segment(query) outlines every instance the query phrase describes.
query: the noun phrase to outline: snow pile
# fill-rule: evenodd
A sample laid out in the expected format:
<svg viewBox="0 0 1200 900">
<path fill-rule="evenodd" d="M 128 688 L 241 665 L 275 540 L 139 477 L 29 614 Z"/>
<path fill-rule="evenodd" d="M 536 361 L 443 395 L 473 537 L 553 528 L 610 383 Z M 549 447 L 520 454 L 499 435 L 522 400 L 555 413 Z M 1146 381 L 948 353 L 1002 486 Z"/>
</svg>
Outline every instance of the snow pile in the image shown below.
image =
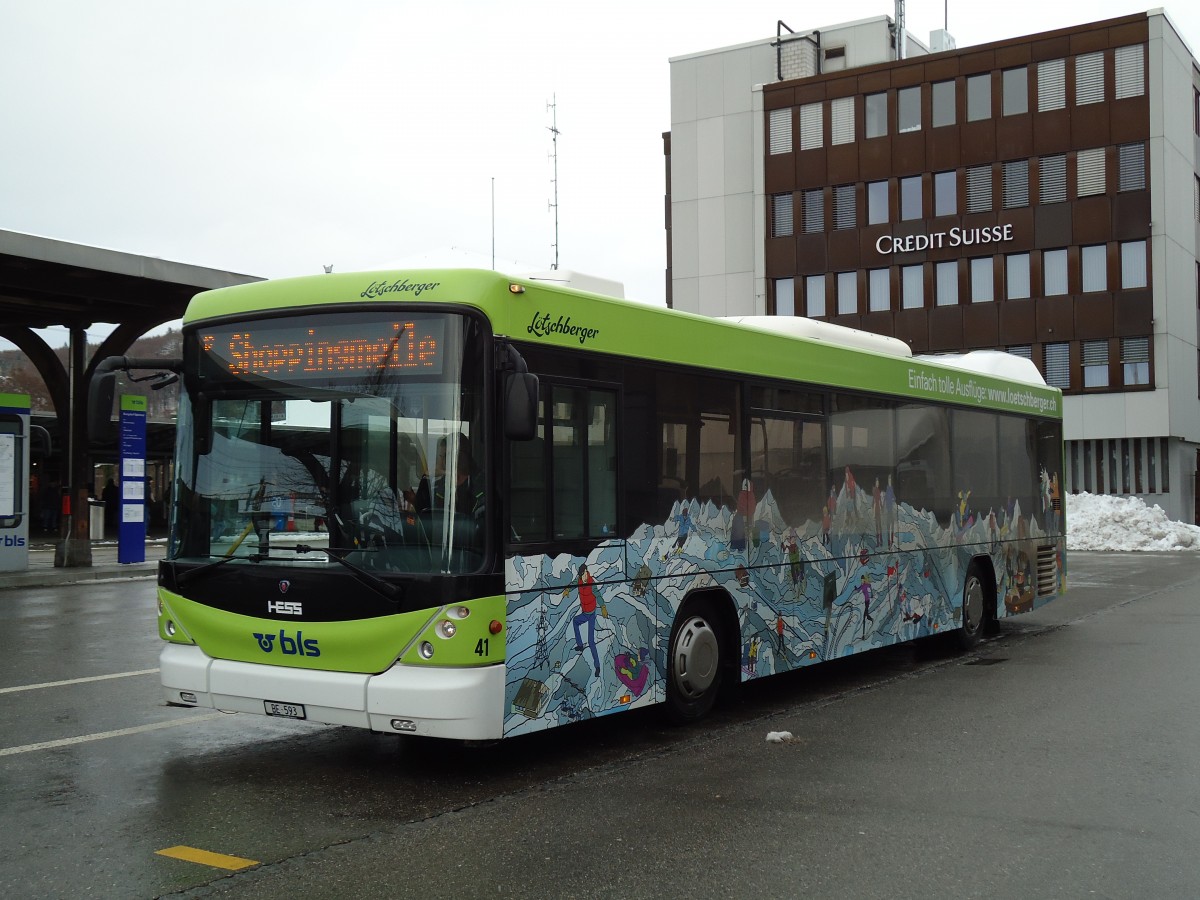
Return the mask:
<svg viewBox="0 0 1200 900">
<path fill-rule="evenodd" d="M 1106 495 L 1095 495 L 1084 492 L 1066 496 L 1067 546 L 1069 550 L 1094 551 L 1200 551 L 1200 527 L 1170 520 L 1159 505 L 1148 507 L 1141 498 Z"/>
</svg>

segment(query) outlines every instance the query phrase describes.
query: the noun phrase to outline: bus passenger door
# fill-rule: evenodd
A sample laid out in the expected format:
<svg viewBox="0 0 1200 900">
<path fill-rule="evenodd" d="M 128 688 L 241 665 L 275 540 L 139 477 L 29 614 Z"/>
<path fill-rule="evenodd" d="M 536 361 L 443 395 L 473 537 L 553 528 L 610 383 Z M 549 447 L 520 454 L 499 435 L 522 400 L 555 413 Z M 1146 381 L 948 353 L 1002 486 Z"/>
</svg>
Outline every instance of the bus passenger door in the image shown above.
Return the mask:
<svg viewBox="0 0 1200 900">
<path fill-rule="evenodd" d="M 505 733 L 512 736 L 630 707 L 651 693 L 649 654 L 655 624 L 644 606 L 636 601 L 626 563 L 625 536 L 618 533 L 618 424 L 619 392 L 615 386 L 541 378 L 537 430 L 534 440 L 508 443 L 508 476 L 505 568 L 508 622 Z"/>
</svg>

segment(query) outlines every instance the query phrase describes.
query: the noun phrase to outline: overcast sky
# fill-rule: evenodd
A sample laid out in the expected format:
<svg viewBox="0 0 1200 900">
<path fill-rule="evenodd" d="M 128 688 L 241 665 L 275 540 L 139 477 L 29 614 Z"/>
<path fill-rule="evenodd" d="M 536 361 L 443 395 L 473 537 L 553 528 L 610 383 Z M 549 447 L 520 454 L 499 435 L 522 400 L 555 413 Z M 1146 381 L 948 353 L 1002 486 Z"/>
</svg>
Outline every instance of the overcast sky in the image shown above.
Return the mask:
<svg viewBox="0 0 1200 900">
<path fill-rule="evenodd" d="M 493 250 L 492 186 L 496 259 L 546 269 L 555 261 L 550 100 L 557 100 L 559 266 L 624 281 L 627 297 L 663 303 L 665 265 L 663 132 L 669 129 L 669 57 L 775 36 L 778 18 L 799 32 L 895 11 L 889 0 L 845 0 L 839 4 L 630 0 L 596 3 L 373 0 L 0 0 L 0 228 L 267 277 L 380 267 L 393 262 L 441 258 L 453 247 L 489 265 Z M 949 5 L 948 27 L 960 47 L 1146 10 L 1146 4 L 1116 0 L 1052 3 L 1018 0 L 997 4 L 960 0 Z M 923 40 L 944 22 L 944 2 L 908 0 L 907 29 Z M 1194 54 L 1200 46 L 1200 4 L 1178 0 L 1165 8 Z"/>
</svg>

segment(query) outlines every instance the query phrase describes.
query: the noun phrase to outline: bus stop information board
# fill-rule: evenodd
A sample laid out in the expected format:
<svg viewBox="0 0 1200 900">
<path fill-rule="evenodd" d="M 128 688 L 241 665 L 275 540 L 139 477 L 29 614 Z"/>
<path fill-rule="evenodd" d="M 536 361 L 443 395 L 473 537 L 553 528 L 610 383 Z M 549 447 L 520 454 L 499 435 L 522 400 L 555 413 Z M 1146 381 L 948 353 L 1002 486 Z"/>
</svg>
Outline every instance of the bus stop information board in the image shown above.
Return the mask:
<svg viewBox="0 0 1200 900">
<path fill-rule="evenodd" d="M 139 395 L 120 395 L 120 488 L 118 538 L 118 563 L 137 563 L 145 561 L 146 518 L 146 439 L 147 399 Z"/>
</svg>

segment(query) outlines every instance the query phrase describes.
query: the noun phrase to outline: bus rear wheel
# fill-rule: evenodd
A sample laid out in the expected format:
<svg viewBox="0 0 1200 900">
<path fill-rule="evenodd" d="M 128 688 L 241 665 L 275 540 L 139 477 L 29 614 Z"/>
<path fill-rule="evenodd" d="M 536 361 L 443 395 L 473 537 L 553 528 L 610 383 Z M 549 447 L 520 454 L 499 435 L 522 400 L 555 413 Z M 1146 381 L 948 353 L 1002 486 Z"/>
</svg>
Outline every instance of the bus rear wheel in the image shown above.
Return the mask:
<svg viewBox="0 0 1200 900">
<path fill-rule="evenodd" d="M 668 714 L 675 722 L 688 722 L 701 718 L 710 711 L 720 688 L 722 663 L 720 635 L 711 616 L 687 612 L 673 632 L 669 651 L 666 701 Z"/>
<path fill-rule="evenodd" d="M 967 652 L 977 646 L 985 630 L 987 619 L 986 614 L 988 591 L 982 579 L 979 567 L 971 564 L 964 585 L 961 618 L 961 627 L 956 635 L 959 648 Z"/>
</svg>

